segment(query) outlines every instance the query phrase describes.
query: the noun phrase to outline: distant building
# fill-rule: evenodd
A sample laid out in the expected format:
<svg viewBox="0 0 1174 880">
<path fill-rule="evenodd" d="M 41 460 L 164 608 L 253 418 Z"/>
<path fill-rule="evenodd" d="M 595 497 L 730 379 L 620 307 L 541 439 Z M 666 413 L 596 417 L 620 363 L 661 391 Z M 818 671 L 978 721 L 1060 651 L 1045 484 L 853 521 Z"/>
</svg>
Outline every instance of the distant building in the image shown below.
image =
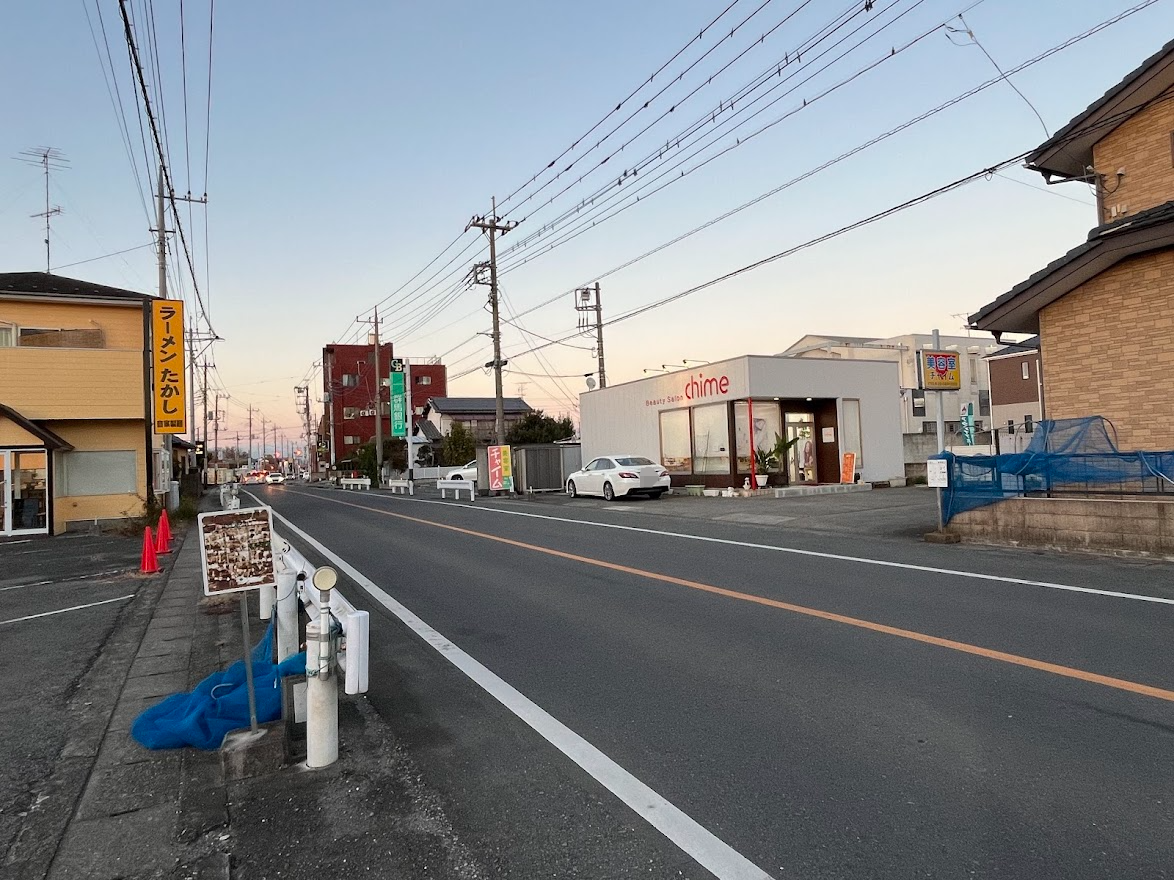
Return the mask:
<svg viewBox="0 0 1174 880">
<path fill-rule="evenodd" d="M 496 399 L 492 397 L 484 398 L 473 398 L 436 396 L 428 400 L 421 417 L 430 424 L 431 428 L 422 428 L 422 432 L 430 439 L 437 439 L 449 433 L 454 423 L 459 423 L 473 434 L 478 443 L 489 443 L 495 441 Z M 522 398 L 503 398 L 504 431 L 534 411 Z"/>
<path fill-rule="evenodd" d="M 333 464 L 350 458 L 358 447 L 374 440 L 377 412 L 381 413 L 383 439 L 391 438 L 390 399 L 390 379 L 394 354 L 392 342 L 381 343 L 379 347 L 379 372 L 381 380 L 377 381 L 375 371 L 375 345 L 371 342 L 367 344 L 331 344 L 324 347 L 322 356 L 323 372 L 324 412 L 321 435 L 329 450 L 329 459 Z M 419 362 L 410 360 L 412 414 L 409 421 L 413 426 L 422 414 L 430 397 L 438 394 L 443 397 L 447 389 L 447 369 L 439 362 Z"/>
<path fill-rule="evenodd" d="M 986 357 L 990 388 L 991 426 L 999 431 L 1003 440 L 1016 434 L 1032 434 L 1035 424 L 1042 418 L 1042 376 L 1038 336 L 1001 348 Z M 1001 451 L 1009 451 L 1015 444 Z"/>
<path fill-rule="evenodd" d="M 947 433 L 959 433 L 962 407 L 973 404 L 976 431 L 988 429 L 992 423 L 990 378 L 982 359 L 1003 347 L 990 337 L 940 336 L 940 349 L 958 352 L 961 366 L 961 388 L 958 392 L 924 393 L 920 388 L 918 351 L 934 348 L 932 334 L 905 334 L 883 338 L 807 335 L 779 354 L 780 357 L 821 358 L 893 361 L 899 365 L 900 399 L 894 402 L 901 412 L 902 434 L 935 434 L 938 400 L 942 402 Z"/>
<path fill-rule="evenodd" d="M 144 502 L 172 477 L 164 456 L 163 436 L 154 433 L 145 363 L 152 296 L 40 272 L 0 274 L 0 535 L 51 533 L 136 517 L 144 513 Z"/>
<path fill-rule="evenodd" d="M 1174 138 L 1174 44 L 1172 40 L 1030 154 L 1026 164 L 1051 183 L 1072 181 L 1096 187 L 1098 223 L 1086 240 L 971 316 L 971 326 L 995 333 L 1038 333 L 1044 417 L 1052 419 L 1099 415 L 1111 420 L 1121 449 L 1174 450 L 1174 422 L 1168 413 L 1174 397 Z"/>
</svg>

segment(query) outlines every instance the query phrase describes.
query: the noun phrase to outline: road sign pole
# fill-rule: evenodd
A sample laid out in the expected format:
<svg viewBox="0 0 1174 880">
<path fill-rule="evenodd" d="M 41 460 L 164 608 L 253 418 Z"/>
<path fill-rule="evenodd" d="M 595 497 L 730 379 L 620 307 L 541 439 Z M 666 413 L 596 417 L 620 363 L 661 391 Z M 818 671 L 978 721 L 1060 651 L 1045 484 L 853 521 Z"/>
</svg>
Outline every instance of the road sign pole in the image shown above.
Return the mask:
<svg viewBox="0 0 1174 880">
<path fill-rule="evenodd" d="M 258 722 L 252 660 L 252 651 L 248 608 L 247 591 L 240 596 L 240 604 L 245 665 L 248 702 L 250 721 L 250 730 L 254 732 L 258 731 Z"/>
</svg>

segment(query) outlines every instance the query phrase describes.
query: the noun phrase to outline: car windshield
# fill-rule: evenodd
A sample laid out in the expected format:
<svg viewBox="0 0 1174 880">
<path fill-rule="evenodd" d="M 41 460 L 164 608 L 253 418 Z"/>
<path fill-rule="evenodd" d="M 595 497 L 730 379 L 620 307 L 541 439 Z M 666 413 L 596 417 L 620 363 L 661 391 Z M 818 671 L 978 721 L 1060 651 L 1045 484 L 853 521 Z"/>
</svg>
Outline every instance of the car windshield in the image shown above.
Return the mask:
<svg viewBox="0 0 1174 880">
<path fill-rule="evenodd" d="M 623 466 L 632 466 L 653 465 L 654 462 L 644 457 L 621 457 L 615 459 L 618 465 Z"/>
</svg>

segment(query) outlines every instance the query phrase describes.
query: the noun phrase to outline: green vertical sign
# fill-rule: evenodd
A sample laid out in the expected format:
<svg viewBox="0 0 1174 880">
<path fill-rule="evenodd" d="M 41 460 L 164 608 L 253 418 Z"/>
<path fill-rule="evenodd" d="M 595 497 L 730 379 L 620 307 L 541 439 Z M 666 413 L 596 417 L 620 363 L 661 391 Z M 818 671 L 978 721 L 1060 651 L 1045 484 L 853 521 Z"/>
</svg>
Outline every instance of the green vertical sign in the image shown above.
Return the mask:
<svg viewBox="0 0 1174 880">
<path fill-rule="evenodd" d="M 391 432 L 393 437 L 407 437 L 406 400 L 404 374 L 400 372 L 395 372 L 390 375 L 391 382 L 390 386 L 391 396 Z"/>
</svg>

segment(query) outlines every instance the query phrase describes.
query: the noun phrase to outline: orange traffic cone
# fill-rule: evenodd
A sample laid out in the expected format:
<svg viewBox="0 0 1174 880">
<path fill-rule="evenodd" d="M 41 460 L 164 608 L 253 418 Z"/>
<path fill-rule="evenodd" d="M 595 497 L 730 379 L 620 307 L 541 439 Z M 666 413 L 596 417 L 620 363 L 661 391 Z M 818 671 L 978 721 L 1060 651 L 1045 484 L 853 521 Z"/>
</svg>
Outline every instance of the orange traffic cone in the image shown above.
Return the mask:
<svg viewBox="0 0 1174 880">
<path fill-rule="evenodd" d="M 166 510 L 164 508 L 159 519 L 155 550 L 157 554 L 166 554 L 171 553 L 169 543 L 172 536 Z"/>
<path fill-rule="evenodd" d="M 143 547 L 141 561 L 141 573 L 155 573 L 160 571 L 151 529 L 148 525 L 144 531 Z"/>
</svg>

